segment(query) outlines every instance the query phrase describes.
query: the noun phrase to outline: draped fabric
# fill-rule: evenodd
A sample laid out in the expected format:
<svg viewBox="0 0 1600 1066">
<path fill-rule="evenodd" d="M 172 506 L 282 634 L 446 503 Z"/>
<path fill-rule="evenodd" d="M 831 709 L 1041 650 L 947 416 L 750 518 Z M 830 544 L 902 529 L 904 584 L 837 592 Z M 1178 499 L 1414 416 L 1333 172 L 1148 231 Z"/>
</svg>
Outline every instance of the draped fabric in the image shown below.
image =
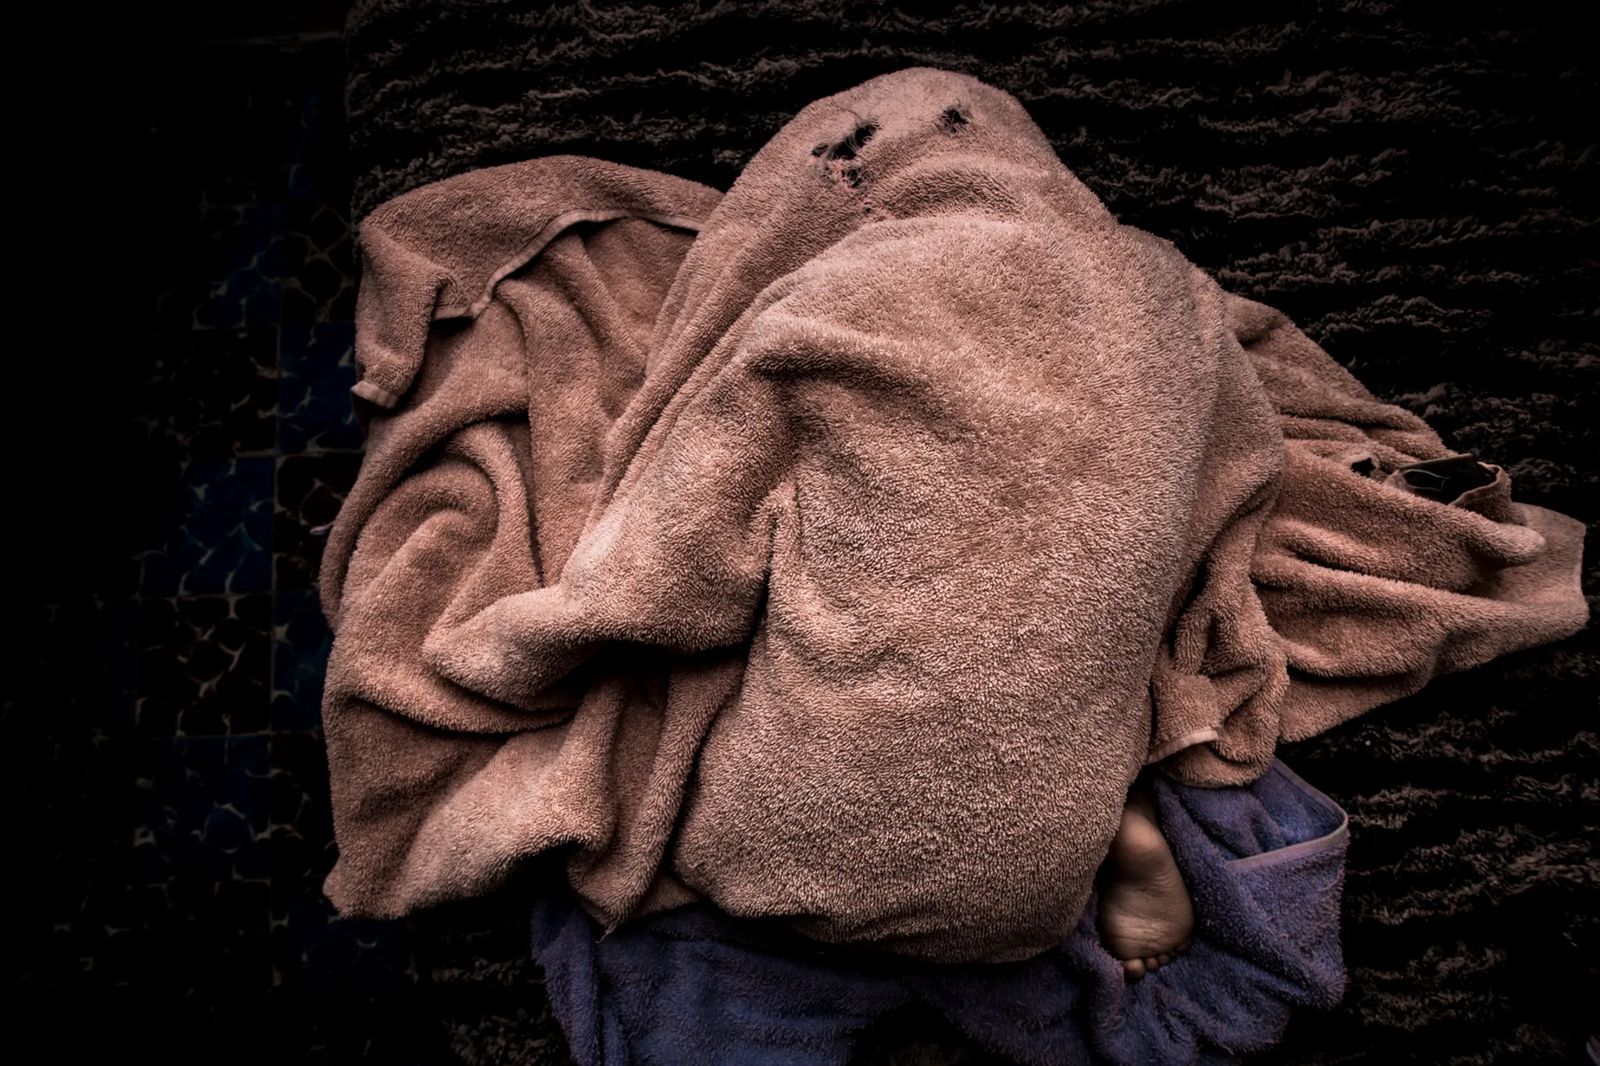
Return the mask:
<svg viewBox="0 0 1600 1066">
<path fill-rule="evenodd" d="M 1164 240 L 1118 223 L 1060 161 L 1015 99 L 966 75 L 911 68 L 813 103 L 771 139 L 726 194 L 667 175 L 568 155 L 472 172 L 397 197 L 365 219 L 357 346 L 369 450 L 324 554 L 321 594 L 336 635 L 324 701 L 339 859 L 325 887 L 344 914 L 390 915 L 489 889 L 523 858 L 563 848 L 573 889 L 602 926 L 698 897 L 735 916 L 778 918 L 809 936 L 944 961 L 1027 959 L 1053 947 L 1079 922 L 1132 778 L 1149 762 L 1188 786 L 1246 785 L 1268 772 L 1278 740 L 1304 738 L 1417 689 L 1434 676 L 1575 632 L 1587 618 L 1578 583 L 1581 524 L 1513 499 L 1505 470 L 1462 456 L 1454 481 L 1424 476 L 1455 454 L 1415 415 L 1377 399 L 1277 311 L 1226 292 Z"/>
</svg>

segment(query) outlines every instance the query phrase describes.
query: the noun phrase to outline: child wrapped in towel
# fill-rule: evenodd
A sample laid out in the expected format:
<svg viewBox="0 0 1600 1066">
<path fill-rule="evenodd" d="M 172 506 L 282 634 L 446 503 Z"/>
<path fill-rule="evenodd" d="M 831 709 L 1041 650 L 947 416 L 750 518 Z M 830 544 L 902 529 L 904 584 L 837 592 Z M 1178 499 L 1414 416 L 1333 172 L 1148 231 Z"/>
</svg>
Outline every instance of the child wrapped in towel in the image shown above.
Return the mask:
<svg viewBox="0 0 1600 1066">
<path fill-rule="evenodd" d="M 1227 293 L 1165 240 L 1119 223 L 1063 165 L 1015 98 L 964 75 L 912 68 L 810 104 L 756 155 L 727 194 L 667 175 L 566 155 L 473 172 L 399 196 L 365 219 L 357 344 L 370 444 L 361 472 L 330 534 L 320 589 L 336 637 L 323 701 L 339 858 L 325 888 L 343 914 L 389 916 L 490 889 L 523 859 L 560 848 L 582 906 L 605 926 L 700 898 L 735 916 L 776 918 L 807 936 L 938 961 L 1023 960 L 1058 944 L 1078 921 L 1103 860 L 1125 858 L 1129 924 L 1101 928 L 1135 975 L 1183 945 L 1187 903 L 1134 779 L 1149 764 L 1187 786 L 1246 785 L 1268 772 L 1279 739 L 1303 739 L 1421 687 L 1433 676 L 1574 633 L 1587 619 L 1577 579 L 1583 527 L 1570 517 L 1513 501 L 1506 471 L 1453 453 L 1419 417 L 1375 397 L 1276 310 Z"/>
</svg>

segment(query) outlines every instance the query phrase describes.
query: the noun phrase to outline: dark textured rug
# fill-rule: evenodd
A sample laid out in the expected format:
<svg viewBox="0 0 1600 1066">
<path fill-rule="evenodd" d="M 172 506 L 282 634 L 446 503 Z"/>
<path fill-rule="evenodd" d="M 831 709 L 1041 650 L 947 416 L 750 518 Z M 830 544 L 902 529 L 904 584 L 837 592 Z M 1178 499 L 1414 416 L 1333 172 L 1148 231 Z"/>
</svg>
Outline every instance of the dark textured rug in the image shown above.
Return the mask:
<svg viewBox="0 0 1600 1066">
<path fill-rule="evenodd" d="M 1231 288 L 1284 309 L 1375 391 L 1424 415 L 1453 446 L 1509 467 L 1521 496 L 1594 522 L 1599 517 L 1600 157 L 1592 115 L 1599 102 L 1591 38 L 1554 9 L 1531 4 L 1101 2 L 1076 7 L 769 2 L 668 5 L 537 5 L 379 0 L 360 5 L 348 26 L 348 87 L 355 216 L 416 185 L 474 167 L 558 152 L 592 154 L 727 186 L 747 158 L 802 104 L 877 74 L 916 63 L 968 71 L 1019 96 L 1065 161 L 1124 220 L 1168 237 Z M 1274 1062 L 1571 1062 L 1600 1002 L 1600 751 L 1594 702 L 1600 655 L 1587 635 L 1438 682 L 1424 693 L 1285 753 L 1287 761 L 1349 808 L 1353 821 L 1346 921 L 1350 990 L 1339 1010 L 1298 1018 Z M 874 1039 L 874 1061 L 977 1062 L 911 1021 Z M 484 1017 L 469 1060 L 517 1062 L 550 1023 Z M 487 966 L 468 939 L 445 949 L 466 975 Z M 1590 537 L 1587 587 L 1600 589 Z M 519 1011 L 540 1012 L 533 984 Z"/>
</svg>

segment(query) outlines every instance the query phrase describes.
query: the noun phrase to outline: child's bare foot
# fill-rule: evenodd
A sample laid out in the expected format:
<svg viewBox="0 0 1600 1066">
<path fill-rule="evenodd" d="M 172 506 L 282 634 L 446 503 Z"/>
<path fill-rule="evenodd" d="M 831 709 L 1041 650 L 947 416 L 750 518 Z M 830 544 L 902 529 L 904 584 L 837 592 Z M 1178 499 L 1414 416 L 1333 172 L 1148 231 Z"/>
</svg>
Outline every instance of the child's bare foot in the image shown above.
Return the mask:
<svg viewBox="0 0 1600 1066">
<path fill-rule="evenodd" d="M 1195 924 L 1190 897 L 1172 853 L 1159 828 L 1153 798 L 1141 787 L 1134 787 L 1102 870 L 1097 922 L 1104 947 L 1123 962 L 1126 976 L 1135 980 L 1166 964 L 1187 947 Z"/>
</svg>

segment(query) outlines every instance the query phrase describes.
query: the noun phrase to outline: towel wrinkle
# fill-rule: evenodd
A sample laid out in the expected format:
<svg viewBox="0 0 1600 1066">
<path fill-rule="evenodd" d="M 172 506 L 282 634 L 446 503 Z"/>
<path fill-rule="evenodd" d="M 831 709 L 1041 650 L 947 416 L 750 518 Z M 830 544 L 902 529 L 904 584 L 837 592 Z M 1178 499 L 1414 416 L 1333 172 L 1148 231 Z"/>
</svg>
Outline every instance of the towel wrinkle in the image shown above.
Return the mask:
<svg viewBox="0 0 1600 1066">
<path fill-rule="evenodd" d="M 1577 631 L 1588 616 L 1578 583 L 1582 524 L 1513 499 L 1506 470 L 1479 485 L 1422 418 L 1374 396 L 1276 309 L 1224 290 L 1167 240 L 1121 224 L 1062 163 L 1016 99 L 967 75 L 914 67 L 814 102 L 774 135 L 725 194 L 672 176 L 569 155 L 480 170 L 411 191 L 364 218 L 357 337 L 369 448 L 327 542 L 319 589 L 335 636 L 324 697 L 338 861 L 325 887 L 341 914 L 391 916 L 492 888 L 519 862 L 559 846 L 582 907 L 605 926 L 698 898 L 739 917 L 776 916 L 800 934 L 940 961 L 1026 959 L 1050 948 L 1079 923 L 1131 782 L 1148 762 L 1193 788 L 1249 784 L 1267 773 L 1280 740 L 1312 736 L 1453 671 Z M 1449 502 L 1372 475 L 1445 469 Z M 836 163 L 858 169 L 859 189 L 817 177 Z"/>
</svg>

